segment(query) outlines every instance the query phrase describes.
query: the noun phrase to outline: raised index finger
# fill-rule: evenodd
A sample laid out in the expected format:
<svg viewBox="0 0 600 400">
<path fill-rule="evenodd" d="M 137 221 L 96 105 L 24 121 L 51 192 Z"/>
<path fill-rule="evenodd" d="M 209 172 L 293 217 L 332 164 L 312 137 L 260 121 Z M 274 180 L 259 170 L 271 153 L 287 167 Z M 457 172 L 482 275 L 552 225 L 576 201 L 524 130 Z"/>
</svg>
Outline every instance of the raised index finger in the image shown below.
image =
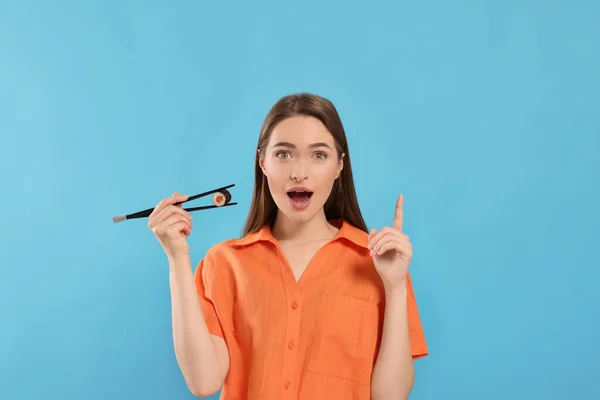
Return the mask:
<svg viewBox="0 0 600 400">
<path fill-rule="evenodd" d="M 404 196 L 400 195 L 397 200 L 395 210 L 394 219 L 392 227 L 397 230 L 401 232 L 402 232 L 403 222 L 403 208 Z"/>
</svg>

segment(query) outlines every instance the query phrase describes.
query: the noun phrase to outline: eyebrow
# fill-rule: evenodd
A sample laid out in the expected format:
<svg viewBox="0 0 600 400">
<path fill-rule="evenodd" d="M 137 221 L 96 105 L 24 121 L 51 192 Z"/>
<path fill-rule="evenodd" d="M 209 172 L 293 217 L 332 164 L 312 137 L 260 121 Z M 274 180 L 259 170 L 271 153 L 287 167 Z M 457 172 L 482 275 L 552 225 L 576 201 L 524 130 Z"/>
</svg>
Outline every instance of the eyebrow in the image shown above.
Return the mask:
<svg viewBox="0 0 600 400">
<path fill-rule="evenodd" d="M 295 149 L 298 147 L 292 143 L 288 142 L 278 142 L 273 145 L 273 147 L 287 147 Z M 309 148 L 312 148 L 325 147 L 331 150 L 330 146 L 327 143 L 323 142 L 317 142 L 309 145 Z"/>
</svg>

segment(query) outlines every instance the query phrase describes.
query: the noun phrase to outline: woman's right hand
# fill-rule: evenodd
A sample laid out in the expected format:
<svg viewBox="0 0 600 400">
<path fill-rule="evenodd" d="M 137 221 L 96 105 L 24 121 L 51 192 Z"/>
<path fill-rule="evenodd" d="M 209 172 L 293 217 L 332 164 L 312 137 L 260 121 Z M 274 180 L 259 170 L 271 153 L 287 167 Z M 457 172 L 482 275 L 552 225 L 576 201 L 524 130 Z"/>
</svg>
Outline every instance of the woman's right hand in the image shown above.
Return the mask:
<svg viewBox="0 0 600 400">
<path fill-rule="evenodd" d="M 149 228 L 153 231 L 163 248 L 169 258 L 189 255 L 189 249 L 186 237 L 190 235 L 192 227 L 191 221 L 192 217 L 187 211 L 183 210 L 182 205 L 174 205 L 175 203 L 187 200 L 189 196 L 180 194 L 175 192 L 172 196 L 162 199 L 157 205 L 149 217 L 148 224 Z"/>
</svg>

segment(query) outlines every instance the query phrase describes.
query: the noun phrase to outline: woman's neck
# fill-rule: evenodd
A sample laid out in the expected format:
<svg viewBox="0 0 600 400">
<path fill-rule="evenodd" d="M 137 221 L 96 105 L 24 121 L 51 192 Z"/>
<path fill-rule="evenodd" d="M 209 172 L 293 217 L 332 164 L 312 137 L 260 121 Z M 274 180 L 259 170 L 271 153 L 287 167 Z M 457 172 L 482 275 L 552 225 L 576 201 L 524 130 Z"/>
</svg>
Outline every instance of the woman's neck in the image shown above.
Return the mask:
<svg viewBox="0 0 600 400">
<path fill-rule="evenodd" d="M 312 218 L 305 222 L 299 223 L 292 220 L 280 212 L 278 212 L 272 227 L 272 235 L 279 241 L 286 241 L 301 242 L 319 240 L 328 240 L 334 237 L 339 229 L 327 222 L 324 212 L 318 213 Z"/>
</svg>

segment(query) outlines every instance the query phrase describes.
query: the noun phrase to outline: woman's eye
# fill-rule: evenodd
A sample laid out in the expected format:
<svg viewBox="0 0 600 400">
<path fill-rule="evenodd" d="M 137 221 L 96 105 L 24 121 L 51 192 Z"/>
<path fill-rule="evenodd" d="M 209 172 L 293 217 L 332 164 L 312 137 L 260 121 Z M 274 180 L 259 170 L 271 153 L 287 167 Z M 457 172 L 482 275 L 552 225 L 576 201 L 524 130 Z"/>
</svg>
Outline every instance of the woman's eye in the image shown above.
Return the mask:
<svg viewBox="0 0 600 400">
<path fill-rule="evenodd" d="M 315 156 L 320 160 L 324 160 L 326 158 L 326 154 L 321 152 L 320 153 L 316 153 Z"/>
<path fill-rule="evenodd" d="M 280 158 L 285 159 L 289 156 L 289 153 L 287 152 L 279 152 L 275 155 Z"/>
</svg>

